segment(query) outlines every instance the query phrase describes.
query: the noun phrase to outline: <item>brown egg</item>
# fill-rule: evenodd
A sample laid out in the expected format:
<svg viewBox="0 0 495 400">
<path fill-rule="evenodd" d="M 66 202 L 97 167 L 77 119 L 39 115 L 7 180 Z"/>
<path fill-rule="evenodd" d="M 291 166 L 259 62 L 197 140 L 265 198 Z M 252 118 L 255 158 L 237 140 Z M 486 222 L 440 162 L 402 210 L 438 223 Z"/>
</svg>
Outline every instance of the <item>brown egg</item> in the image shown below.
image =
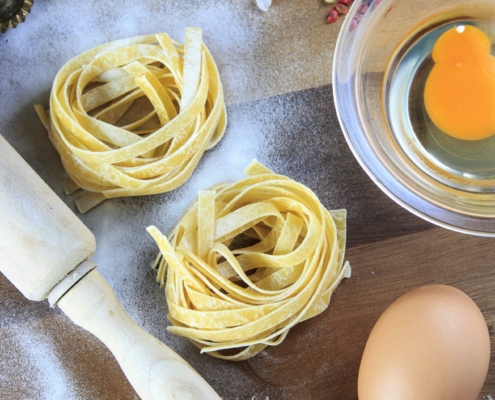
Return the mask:
<svg viewBox="0 0 495 400">
<path fill-rule="evenodd" d="M 486 323 L 480 310 L 471 298 L 459 290 L 449 286 L 439 285 L 432 285 L 416 289 L 402 296 L 389 306 L 381 316 L 375 325 L 366 344 L 360 367 L 358 381 L 358 395 L 360 400 L 465 400 L 476 399 L 484 383 L 488 369 L 490 356 L 490 339 Z"/>
</svg>

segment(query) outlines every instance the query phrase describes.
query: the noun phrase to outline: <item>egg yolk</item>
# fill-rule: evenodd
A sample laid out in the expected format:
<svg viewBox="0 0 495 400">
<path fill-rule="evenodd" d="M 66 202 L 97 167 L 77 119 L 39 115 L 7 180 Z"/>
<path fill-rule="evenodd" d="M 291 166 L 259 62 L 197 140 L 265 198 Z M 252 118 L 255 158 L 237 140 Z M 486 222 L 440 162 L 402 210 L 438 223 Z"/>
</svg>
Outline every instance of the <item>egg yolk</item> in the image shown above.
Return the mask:
<svg viewBox="0 0 495 400">
<path fill-rule="evenodd" d="M 491 44 L 487 36 L 480 30 L 471 26 L 458 26 L 445 32 L 437 41 L 433 49 L 432 57 L 435 64 L 428 77 L 425 85 L 424 98 L 426 111 L 433 122 L 440 130 L 456 138 L 466 140 L 474 140 L 483 139 L 495 134 L 495 57 L 490 54 Z"/>
</svg>

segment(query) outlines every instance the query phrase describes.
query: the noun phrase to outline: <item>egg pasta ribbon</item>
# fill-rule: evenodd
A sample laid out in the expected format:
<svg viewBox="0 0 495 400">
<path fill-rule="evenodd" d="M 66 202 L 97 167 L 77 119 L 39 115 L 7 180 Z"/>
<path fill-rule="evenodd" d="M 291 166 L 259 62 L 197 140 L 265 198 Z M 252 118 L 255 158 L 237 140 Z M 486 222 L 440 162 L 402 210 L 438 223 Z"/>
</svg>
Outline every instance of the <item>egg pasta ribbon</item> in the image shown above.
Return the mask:
<svg viewBox="0 0 495 400">
<path fill-rule="evenodd" d="M 66 194 L 81 188 L 89 192 L 75 201 L 82 213 L 106 198 L 154 194 L 169 191 L 181 185 L 189 178 L 205 150 L 214 146 L 223 136 L 227 119 L 222 86 L 217 67 L 209 51 L 202 41 L 201 28 L 187 28 L 184 47 L 164 33 L 136 37 L 103 44 L 75 57 L 62 67 L 55 78 L 50 97 L 49 111 L 38 105 L 36 110 L 61 158 L 70 179 L 64 183 Z"/>
<path fill-rule="evenodd" d="M 344 277 L 350 277 L 351 268 L 344 260 L 346 228 L 346 210 L 328 211 L 310 189 L 285 176 L 276 174 L 255 160 L 245 170 L 248 177 L 232 184 L 219 184 L 206 191 L 200 191 L 197 199 L 185 213 L 167 238 L 154 225 L 146 228 L 161 249 L 154 266 L 157 270 L 157 280 L 164 287 L 169 310 L 168 318 L 172 323 L 168 330 L 189 339 L 204 352 L 216 357 L 235 361 L 248 359 L 267 347 L 279 344 L 295 324 L 319 314 L 328 307 L 331 295 Z"/>
</svg>

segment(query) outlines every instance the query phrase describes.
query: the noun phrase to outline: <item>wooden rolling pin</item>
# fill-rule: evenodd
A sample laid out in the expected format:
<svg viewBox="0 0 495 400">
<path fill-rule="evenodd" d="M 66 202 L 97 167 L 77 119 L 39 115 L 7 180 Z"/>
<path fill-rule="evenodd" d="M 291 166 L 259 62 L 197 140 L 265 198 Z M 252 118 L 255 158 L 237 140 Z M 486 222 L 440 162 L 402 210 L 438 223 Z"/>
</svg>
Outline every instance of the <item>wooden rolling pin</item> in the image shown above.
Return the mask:
<svg viewBox="0 0 495 400">
<path fill-rule="evenodd" d="M 95 238 L 86 227 L 0 135 L 0 271 L 30 300 L 41 301 L 48 297 L 51 305 L 57 304 L 75 323 L 94 334 L 111 350 L 133 387 L 142 399 L 219 399 L 218 395 L 200 375 L 175 352 L 136 325 L 120 306 L 112 289 L 95 268 L 95 264 L 89 259 L 96 249 Z"/>
</svg>

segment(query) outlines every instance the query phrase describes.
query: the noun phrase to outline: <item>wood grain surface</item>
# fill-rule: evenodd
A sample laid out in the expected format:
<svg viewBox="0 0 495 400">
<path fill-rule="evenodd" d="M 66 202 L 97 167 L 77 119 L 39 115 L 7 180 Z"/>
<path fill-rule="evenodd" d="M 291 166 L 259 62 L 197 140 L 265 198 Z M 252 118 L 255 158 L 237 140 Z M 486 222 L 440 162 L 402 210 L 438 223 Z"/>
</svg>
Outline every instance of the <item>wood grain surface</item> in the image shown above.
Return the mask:
<svg viewBox="0 0 495 400">
<path fill-rule="evenodd" d="M 53 76 L 64 62 L 91 44 L 154 31 L 168 31 L 173 36 L 187 26 L 203 24 L 205 39 L 219 65 L 228 103 L 229 125 L 224 139 L 205 155 L 190 181 L 177 191 L 155 196 L 108 200 L 81 218 L 95 235 L 97 243 L 96 261 L 126 310 L 137 323 L 183 356 L 225 399 L 357 399 L 357 377 L 360 360 L 368 336 L 376 320 L 389 304 L 410 289 L 433 283 L 454 285 L 472 297 L 486 317 L 492 344 L 492 363 L 479 400 L 495 397 L 494 333 L 495 313 L 495 242 L 491 239 L 464 235 L 436 227 L 403 209 L 378 189 L 353 157 L 340 130 L 334 106 L 331 82 L 332 55 L 341 21 L 329 26 L 324 22 L 330 6 L 319 0 L 275 0 L 267 14 L 257 10 L 253 1 L 166 1 L 142 0 L 137 11 L 130 8 L 131 1 L 120 0 L 112 3 L 125 26 L 115 21 L 95 24 L 93 16 L 113 12 L 97 2 L 65 2 L 75 15 L 64 14 L 62 23 L 52 24 L 52 14 L 61 12 L 55 0 L 37 2 L 24 24 L 0 37 L 0 132 L 72 209 L 74 199 L 61 194 L 62 166 L 31 106 L 39 102 L 46 105 Z M 212 165 L 219 165 L 218 179 L 227 176 L 225 170 L 238 168 L 238 161 L 254 157 L 279 173 L 285 174 L 311 188 L 327 208 L 346 208 L 349 216 L 346 258 L 352 266 L 352 277 L 343 281 L 333 295 L 329 308 L 318 316 L 293 327 L 284 342 L 244 362 L 232 363 L 200 354 L 192 344 L 167 332 L 166 302 L 150 267 L 157 250 L 144 228 L 152 223 L 169 230 L 196 193 L 215 182 L 217 176 L 206 175 Z M 0 399 L 134 399 L 138 398 L 109 351 L 88 333 L 72 325 L 59 309 L 50 309 L 46 302 L 37 303 L 26 300 L 5 277 L 0 276 Z M 92 27 L 85 41 L 77 39 L 83 31 L 64 31 L 73 24 Z M 40 64 L 37 80 L 26 63 L 36 59 Z M 136 24 L 149 20 L 148 27 Z M 163 16 L 163 22 L 157 21 L 155 15 Z M 45 28 L 47 36 L 38 36 Z"/>
</svg>

